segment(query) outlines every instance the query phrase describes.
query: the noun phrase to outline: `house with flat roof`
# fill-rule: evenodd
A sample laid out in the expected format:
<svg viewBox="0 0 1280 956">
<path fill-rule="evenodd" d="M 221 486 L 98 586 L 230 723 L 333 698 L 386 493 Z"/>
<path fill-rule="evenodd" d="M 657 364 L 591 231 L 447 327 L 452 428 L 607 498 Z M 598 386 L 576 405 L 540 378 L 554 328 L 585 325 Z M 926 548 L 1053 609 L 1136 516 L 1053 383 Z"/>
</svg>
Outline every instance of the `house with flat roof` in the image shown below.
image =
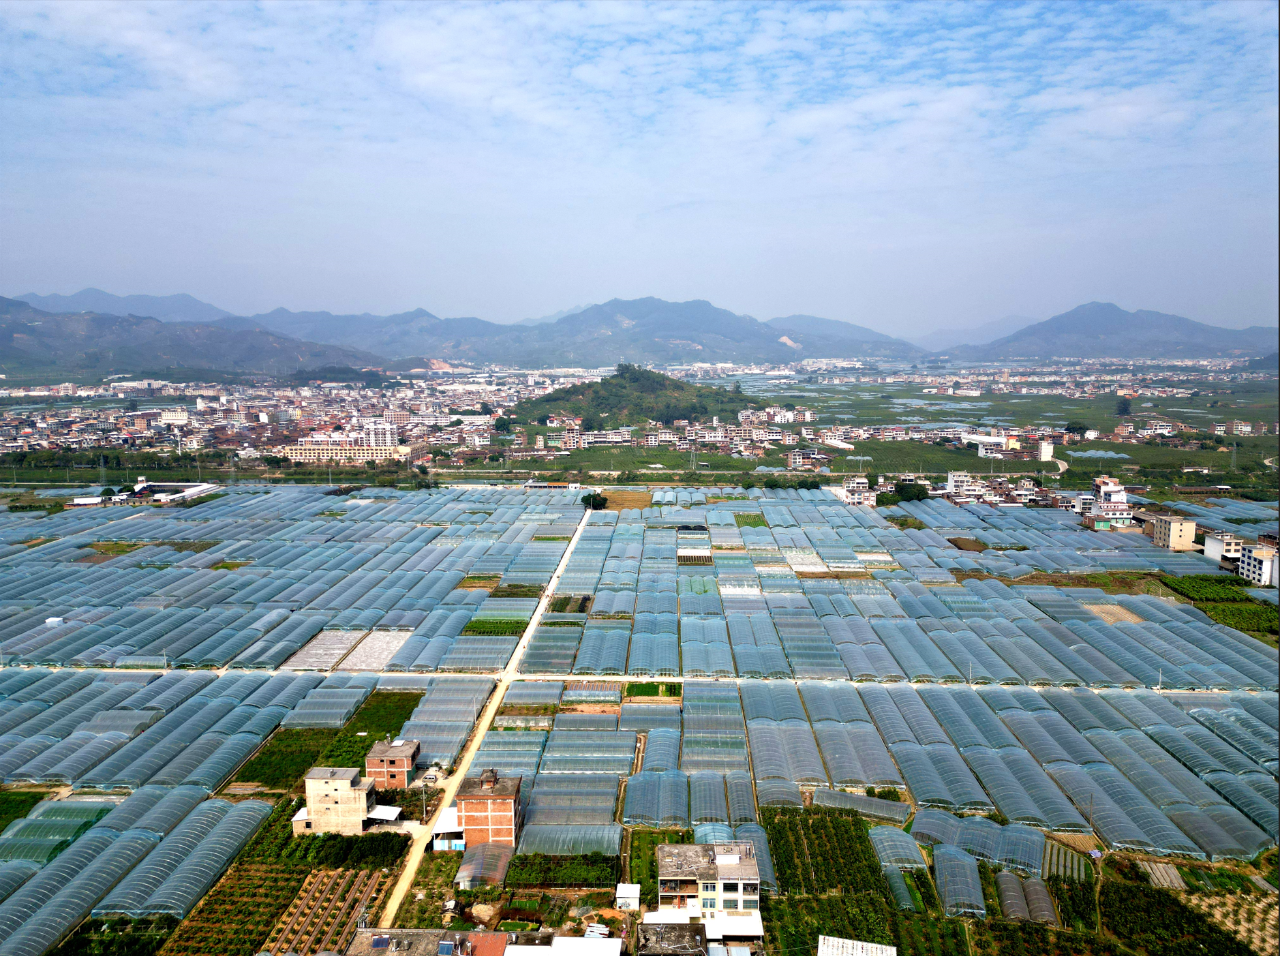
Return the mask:
<svg viewBox="0 0 1280 956">
<path fill-rule="evenodd" d="M 759 872 L 754 845 L 749 842 L 688 845 L 664 844 L 654 848 L 658 867 L 659 909 L 681 911 L 700 917 L 718 914 L 731 915 L 759 910 Z"/>
<path fill-rule="evenodd" d="M 380 823 L 389 824 L 399 820 L 401 808 L 376 805 L 372 781 L 362 780 L 356 768 L 312 768 L 305 777 L 306 805 L 293 816 L 292 825 L 294 834 L 333 833 L 355 836 L 361 835 L 369 825 Z"/>
<path fill-rule="evenodd" d="M 397 739 L 393 741 L 378 741 L 373 744 L 366 757 L 366 775 L 377 789 L 403 789 L 408 787 L 413 778 L 415 763 L 420 747 L 418 740 L 407 740 Z"/>
<path fill-rule="evenodd" d="M 467 778 L 462 781 L 456 794 L 457 824 L 464 834 L 466 846 L 470 847 L 485 843 L 498 843 L 515 847 L 517 843 L 522 822 L 522 815 L 520 799 L 521 776 L 500 776 L 497 770 L 485 769 L 478 778 Z"/>
</svg>

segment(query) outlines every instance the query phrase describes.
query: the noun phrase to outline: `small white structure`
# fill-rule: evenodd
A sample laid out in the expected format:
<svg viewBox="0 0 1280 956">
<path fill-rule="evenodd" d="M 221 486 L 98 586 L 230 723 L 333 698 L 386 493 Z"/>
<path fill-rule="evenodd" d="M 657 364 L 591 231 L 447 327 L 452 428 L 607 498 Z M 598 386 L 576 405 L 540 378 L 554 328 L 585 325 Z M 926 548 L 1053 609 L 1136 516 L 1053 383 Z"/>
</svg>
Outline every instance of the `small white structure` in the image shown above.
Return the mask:
<svg viewBox="0 0 1280 956">
<path fill-rule="evenodd" d="M 1229 561 L 1238 561 L 1242 555 L 1244 544 L 1243 539 L 1236 535 L 1229 532 L 1217 532 L 1205 535 L 1204 556 L 1218 562 Z"/>
<path fill-rule="evenodd" d="M 616 900 L 616 908 L 620 910 L 638 910 L 640 906 L 640 884 L 620 883 L 616 886 L 615 896 Z"/>
<path fill-rule="evenodd" d="M 461 851 L 466 850 L 466 845 L 464 832 L 458 820 L 458 813 L 456 801 L 441 812 L 432 832 L 432 850 L 436 852 Z"/>
<path fill-rule="evenodd" d="M 820 935 L 818 941 L 817 956 L 897 956 L 897 947 Z"/>
</svg>

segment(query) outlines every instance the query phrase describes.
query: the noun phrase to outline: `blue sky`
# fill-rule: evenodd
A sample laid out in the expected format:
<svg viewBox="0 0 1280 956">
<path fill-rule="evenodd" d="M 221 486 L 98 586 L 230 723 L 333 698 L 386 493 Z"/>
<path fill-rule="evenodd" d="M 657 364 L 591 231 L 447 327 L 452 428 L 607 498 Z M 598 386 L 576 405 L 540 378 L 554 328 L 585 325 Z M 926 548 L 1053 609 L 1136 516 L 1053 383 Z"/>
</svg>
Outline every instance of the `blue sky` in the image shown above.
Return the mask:
<svg viewBox="0 0 1280 956">
<path fill-rule="evenodd" d="M 757 317 L 808 312 L 905 334 L 1017 314 L 1043 318 L 1095 299 L 1228 325 L 1274 324 L 1278 308 L 1277 5 L 1273 3 L 546 4 L 32 3 L 0 3 L 0 204 L 7 240 L 0 244 L 0 290 L 69 293 L 90 285 L 121 294 L 186 292 L 236 312 L 289 308 L 388 313 L 412 308 L 510 321 L 616 297 L 702 298 Z"/>
</svg>

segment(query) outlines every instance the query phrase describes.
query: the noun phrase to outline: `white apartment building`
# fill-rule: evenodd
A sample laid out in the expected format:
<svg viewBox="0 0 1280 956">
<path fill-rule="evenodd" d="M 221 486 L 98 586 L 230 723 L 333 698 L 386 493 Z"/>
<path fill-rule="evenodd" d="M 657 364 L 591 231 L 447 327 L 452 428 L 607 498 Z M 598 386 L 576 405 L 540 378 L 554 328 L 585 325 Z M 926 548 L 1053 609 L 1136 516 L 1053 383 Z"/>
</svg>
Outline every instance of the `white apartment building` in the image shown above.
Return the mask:
<svg viewBox="0 0 1280 956">
<path fill-rule="evenodd" d="M 1091 514 L 1107 519 L 1113 527 L 1126 527 L 1132 523 L 1132 513 L 1123 484 L 1108 476 L 1102 475 L 1093 480 L 1093 502 Z"/>
<path fill-rule="evenodd" d="M 869 481 L 866 475 L 853 475 L 844 479 L 842 487 L 842 499 L 846 504 L 854 506 L 864 506 L 874 507 L 876 503 L 876 493 L 870 486 Z"/>
<path fill-rule="evenodd" d="M 972 477 L 968 472 L 949 472 L 947 480 L 946 493 L 955 495 L 968 496 L 980 496 L 988 490 L 985 481 Z"/>
<path fill-rule="evenodd" d="M 427 453 L 427 446 L 423 444 L 400 445 L 394 425 L 381 420 L 373 420 L 365 424 L 361 430 L 325 432 L 316 432 L 303 438 L 296 445 L 285 447 L 283 451 L 291 460 L 311 463 L 338 462 L 354 462 L 415 459 Z"/>
<path fill-rule="evenodd" d="M 1261 545 L 1243 546 L 1237 573 L 1259 587 L 1271 587 L 1277 584 L 1277 554 L 1273 547 Z"/>
</svg>

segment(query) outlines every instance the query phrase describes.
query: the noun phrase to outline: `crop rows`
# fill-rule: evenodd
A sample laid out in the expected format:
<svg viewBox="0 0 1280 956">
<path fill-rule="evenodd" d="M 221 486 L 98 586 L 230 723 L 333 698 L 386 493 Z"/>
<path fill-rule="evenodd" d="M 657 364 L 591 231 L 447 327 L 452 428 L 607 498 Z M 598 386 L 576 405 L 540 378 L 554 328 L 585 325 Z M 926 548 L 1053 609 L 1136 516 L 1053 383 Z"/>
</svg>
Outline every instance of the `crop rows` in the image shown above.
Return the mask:
<svg viewBox="0 0 1280 956">
<path fill-rule="evenodd" d="M 1219 578 L 1200 576 L 1178 577 L 1162 577 L 1162 583 L 1168 588 L 1196 602 L 1249 602 L 1252 598 L 1238 587 Z M 1239 580 L 1242 585 L 1248 583 L 1241 579 L 1230 579 Z"/>
<path fill-rule="evenodd" d="M 620 874 L 620 861 L 615 857 L 607 857 L 598 852 L 586 855 L 554 857 L 537 854 L 522 855 L 514 857 L 508 870 L 505 883 L 509 887 L 612 887 L 618 882 Z"/>
<path fill-rule="evenodd" d="M 1236 937 L 1216 925 L 1204 915 L 1188 907 L 1169 891 L 1140 884 L 1108 880 L 1103 882 L 1099 901 L 1103 924 L 1106 930 L 1132 947 L 1144 949 L 1151 956 L 1178 956 L 1185 953 L 1204 953 L 1216 956 L 1251 956 L 1252 950 Z"/>
<path fill-rule="evenodd" d="M 762 822 L 768 837 L 780 895 L 820 895 L 838 889 L 847 894 L 872 894 L 886 900 L 887 888 L 864 822 L 855 813 L 827 808 L 813 808 L 802 811 L 761 808 Z"/>
<path fill-rule="evenodd" d="M 308 872 L 297 865 L 237 863 L 191 915 L 179 927 L 161 950 L 161 956 L 253 956 L 260 951 L 278 917 L 295 897 Z"/>
</svg>

